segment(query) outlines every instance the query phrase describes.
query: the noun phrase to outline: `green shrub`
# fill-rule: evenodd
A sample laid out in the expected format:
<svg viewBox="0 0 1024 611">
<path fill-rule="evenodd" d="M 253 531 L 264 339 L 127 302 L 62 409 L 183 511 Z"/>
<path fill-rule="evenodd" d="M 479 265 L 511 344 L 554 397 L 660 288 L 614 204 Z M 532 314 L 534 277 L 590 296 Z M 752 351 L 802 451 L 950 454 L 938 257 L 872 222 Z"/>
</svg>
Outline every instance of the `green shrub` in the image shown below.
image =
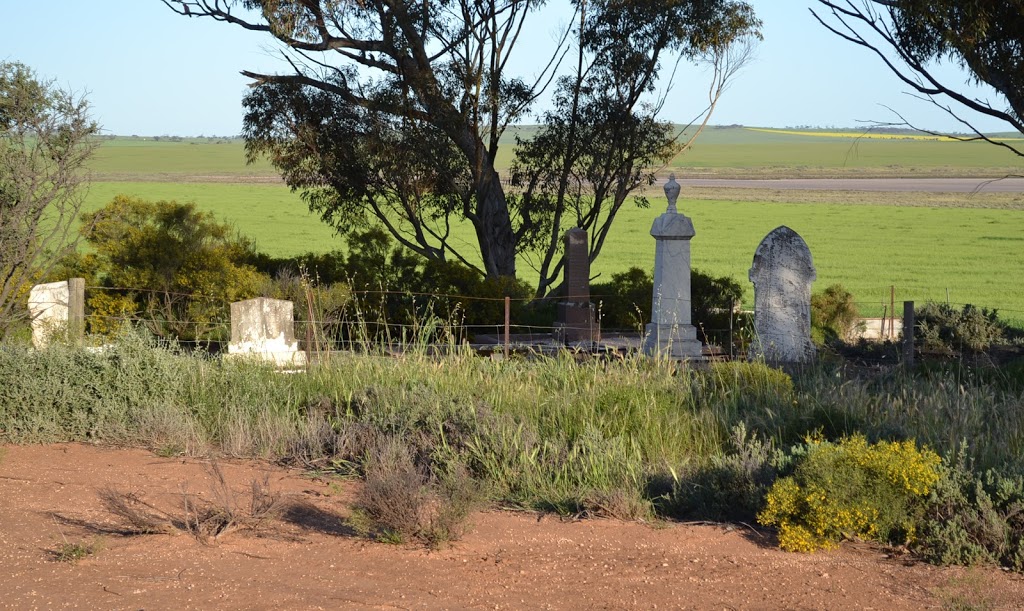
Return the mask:
<svg viewBox="0 0 1024 611">
<path fill-rule="evenodd" d="M 930 495 L 922 521 L 920 536 L 914 547 L 914 551 L 930 561 L 944 565 L 999 564 L 1017 571 L 1024 571 L 1024 477 L 1003 475 L 991 469 L 982 474 L 974 473 L 966 454 L 966 448 L 962 447 L 959 452 L 947 458 L 940 472 L 941 476 Z"/>
<path fill-rule="evenodd" d="M 859 312 L 853 297 L 841 284 L 833 284 L 820 293 L 815 293 L 811 298 L 811 325 L 812 339 L 820 345 L 837 341 L 847 341 L 856 329 L 859 316 Z"/>
<path fill-rule="evenodd" d="M 913 441 L 868 443 L 859 433 L 835 443 L 809 439 L 806 448 L 799 450 L 794 474 L 776 481 L 767 495 L 765 509 L 757 516 L 760 524 L 778 527 L 780 547 L 786 550 L 807 552 L 834 547 L 845 537 L 855 537 L 887 543 L 902 543 L 914 539 L 922 502 L 938 481 L 939 456 L 927 449 L 919 449 Z"/>
<path fill-rule="evenodd" d="M 634 267 L 625 272 L 613 274 L 610 282 L 592 284 L 591 289 L 592 300 L 601 302 L 602 327 L 610 329 L 642 329 L 651 319 L 653 288 L 653 278 L 647 271 Z M 695 269 L 691 272 L 692 322 L 706 332 L 729 330 L 732 317 L 732 328 L 737 333 L 748 324 L 747 318 L 734 311 L 742 298 L 743 290 L 739 283 L 731 277 L 715 277 Z"/>
<path fill-rule="evenodd" d="M 603 328 L 612 329 L 626 329 L 641 330 L 651 319 L 651 312 L 653 288 L 653 279 L 649 273 L 637 267 L 632 267 L 628 271 L 613 274 L 610 282 L 592 284 L 590 288 L 593 301 L 600 303 L 601 323 Z"/>
<path fill-rule="evenodd" d="M 470 333 L 495 333 L 504 322 L 504 297 L 511 297 L 510 320 L 518 322 L 524 318 L 526 305 L 533 293 L 532 288 L 518 279 L 506 277 L 496 278 L 486 278 L 476 271 L 456 262 L 429 261 L 424 265 L 421 275 L 420 290 L 438 295 L 433 300 L 433 310 L 458 325 L 465 325 L 471 328 Z"/>
<path fill-rule="evenodd" d="M 346 283 L 352 278 L 347 266 L 345 253 L 341 250 L 334 250 L 327 253 L 306 253 L 287 258 L 275 258 L 262 253 L 255 253 L 249 262 L 267 276 L 274 277 L 281 275 L 288 277 L 295 277 L 304 273 L 321 285 L 330 285 L 341 282 Z"/>
<path fill-rule="evenodd" d="M 929 302 L 915 311 L 915 343 L 920 349 L 950 353 L 969 352 L 980 352 L 1003 340 L 1005 333 L 1005 325 L 998 319 L 997 310 L 979 309 L 968 303 L 959 310 L 947 304 Z"/>
<path fill-rule="evenodd" d="M 64 263 L 65 270 L 77 268 L 90 284 L 102 287 L 91 290 L 87 301 L 89 330 L 94 333 L 110 333 L 116 331 L 125 316 L 141 318 L 154 335 L 181 340 L 228 340 L 229 306 L 231 302 L 255 297 L 266 278 L 247 262 L 255 255 L 252 242 L 237 235 L 230 225 L 217 222 L 210 213 L 199 211 L 193 203 L 156 202 L 120 195 L 103 208 L 83 215 L 82 233 L 95 252 Z"/>
<path fill-rule="evenodd" d="M 663 513 L 684 518 L 720 521 L 745 522 L 753 521 L 764 505 L 765 497 L 785 462 L 784 454 L 777 450 L 770 440 L 765 441 L 748 433 L 745 425 L 739 424 L 733 430 L 729 440 L 731 446 L 725 453 L 713 455 L 705 466 L 689 468 L 677 477 L 670 498 L 657 505 Z"/>
<path fill-rule="evenodd" d="M 726 276 L 716 277 L 695 269 L 691 273 L 692 320 L 694 325 L 708 332 L 726 330 L 730 328 L 730 316 L 733 320 L 732 328 L 737 332 L 747 324 L 747 318 L 735 311 L 740 303 L 743 295 L 743 288 L 734 278 Z"/>
</svg>

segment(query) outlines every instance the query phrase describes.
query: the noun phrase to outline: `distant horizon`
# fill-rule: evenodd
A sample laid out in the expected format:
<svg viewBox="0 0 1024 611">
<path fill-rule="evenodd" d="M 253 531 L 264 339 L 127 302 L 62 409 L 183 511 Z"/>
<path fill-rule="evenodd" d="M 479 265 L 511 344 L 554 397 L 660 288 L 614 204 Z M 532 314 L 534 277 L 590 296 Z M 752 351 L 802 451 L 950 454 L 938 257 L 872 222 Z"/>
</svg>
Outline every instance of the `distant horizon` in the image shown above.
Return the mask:
<svg viewBox="0 0 1024 611">
<path fill-rule="evenodd" d="M 932 132 L 913 128 L 889 126 L 850 126 L 846 127 L 834 126 L 793 125 L 782 126 L 751 125 L 735 123 L 727 124 L 709 124 L 705 129 L 755 129 L 778 130 L 848 132 L 852 134 L 873 132 L 880 133 L 899 133 L 942 136 L 971 137 L 977 135 L 970 132 Z M 193 135 L 164 133 L 158 134 L 124 134 L 110 133 L 102 129 L 101 137 L 106 139 L 115 138 L 161 139 L 222 139 L 241 140 L 245 138 L 242 133 L 230 135 L 224 134 L 208 134 L 202 133 Z M 986 137 L 1024 137 L 1024 134 L 1010 130 L 1002 131 L 984 132 Z M 509 125 L 509 129 L 523 129 L 541 127 L 538 123 Z M 684 124 L 678 123 L 673 123 L 677 127 Z"/>
</svg>

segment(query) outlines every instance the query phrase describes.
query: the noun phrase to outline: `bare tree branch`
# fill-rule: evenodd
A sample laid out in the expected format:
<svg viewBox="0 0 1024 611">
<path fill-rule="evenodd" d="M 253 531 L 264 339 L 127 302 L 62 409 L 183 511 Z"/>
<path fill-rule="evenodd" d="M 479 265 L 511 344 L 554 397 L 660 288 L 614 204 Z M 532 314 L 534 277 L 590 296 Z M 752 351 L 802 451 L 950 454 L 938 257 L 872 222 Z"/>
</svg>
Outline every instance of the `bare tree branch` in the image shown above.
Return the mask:
<svg viewBox="0 0 1024 611">
<path fill-rule="evenodd" d="M 1024 156 L 1024 151 L 1004 141 L 994 140 L 984 134 L 949 105 L 938 102 L 937 97 L 944 97 L 969 110 L 1005 122 L 1018 132 L 1024 132 L 1024 123 L 1014 113 L 995 109 L 989 103 L 968 97 L 956 89 L 941 82 L 924 62 L 900 41 L 892 26 L 893 16 L 902 8 L 898 0 L 865 0 L 858 6 L 851 0 L 846 0 L 841 3 L 836 0 L 817 0 L 822 5 L 827 7 L 836 24 L 830 23 L 813 9 L 809 9 L 815 19 L 828 30 L 845 40 L 867 49 L 880 58 L 893 74 L 920 95 L 953 117 L 976 135 L 966 140 L 981 140 L 1003 147 L 1019 156 Z M 885 7 L 888 14 L 888 20 L 879 12 L 874 9 L 874 5 Z M 869 41 L 858 27 L 876 37 L 880 42 Z"/>
</svg>

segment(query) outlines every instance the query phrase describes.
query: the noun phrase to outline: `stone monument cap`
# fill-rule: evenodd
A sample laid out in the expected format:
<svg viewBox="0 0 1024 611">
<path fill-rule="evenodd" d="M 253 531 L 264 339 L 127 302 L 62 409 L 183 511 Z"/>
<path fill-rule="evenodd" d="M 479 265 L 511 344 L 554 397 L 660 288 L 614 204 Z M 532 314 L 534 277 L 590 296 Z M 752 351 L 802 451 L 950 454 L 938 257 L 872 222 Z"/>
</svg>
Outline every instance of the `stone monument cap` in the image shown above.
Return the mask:
<svg viewBox="0 0 1024 611">
<path fill-rule="evenodd" d="M 652 236 L 658 239 L 668 240 L 679 239 L 689 239 L 695 236 L 695 230 L 691 219 L 685 215 L 671 212 L 666 212 L 655 219 L 650 232 Z"/>
<path fill-rule="evenodd" d="M 668 180 L 664 186 L 664 191 L 668 202 L 668 206 L 666 212 L 674 214 L 678 212 L 677 210 L 676 203 L 681 189 L 680 185 L 676 182 L 676 177 L 674 173 L 670 173 Z"/>
</svg>

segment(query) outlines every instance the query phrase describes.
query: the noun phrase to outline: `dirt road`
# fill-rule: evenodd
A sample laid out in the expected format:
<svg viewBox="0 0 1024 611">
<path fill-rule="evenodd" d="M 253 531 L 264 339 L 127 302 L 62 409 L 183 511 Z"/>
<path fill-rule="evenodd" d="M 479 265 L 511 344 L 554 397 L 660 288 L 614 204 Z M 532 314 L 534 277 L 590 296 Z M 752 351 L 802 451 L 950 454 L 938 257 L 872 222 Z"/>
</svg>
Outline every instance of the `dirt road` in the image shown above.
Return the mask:
<svg viewBox="0 0 1024 611">
<path fill-rule="evenodd" d="M 759 189 L 792 190 L 866 191 L 879 192 L 996 193 L 996 192 L 1011 193 L 1024 192 L 1024 178 L 983 179 L 973 178 L 874 178 L 852 179 L 676 179 L 682 187 L 713 187 Z M 664 185 L 665 179 L 659 179 L 658 183 Z"/>
</svg>

